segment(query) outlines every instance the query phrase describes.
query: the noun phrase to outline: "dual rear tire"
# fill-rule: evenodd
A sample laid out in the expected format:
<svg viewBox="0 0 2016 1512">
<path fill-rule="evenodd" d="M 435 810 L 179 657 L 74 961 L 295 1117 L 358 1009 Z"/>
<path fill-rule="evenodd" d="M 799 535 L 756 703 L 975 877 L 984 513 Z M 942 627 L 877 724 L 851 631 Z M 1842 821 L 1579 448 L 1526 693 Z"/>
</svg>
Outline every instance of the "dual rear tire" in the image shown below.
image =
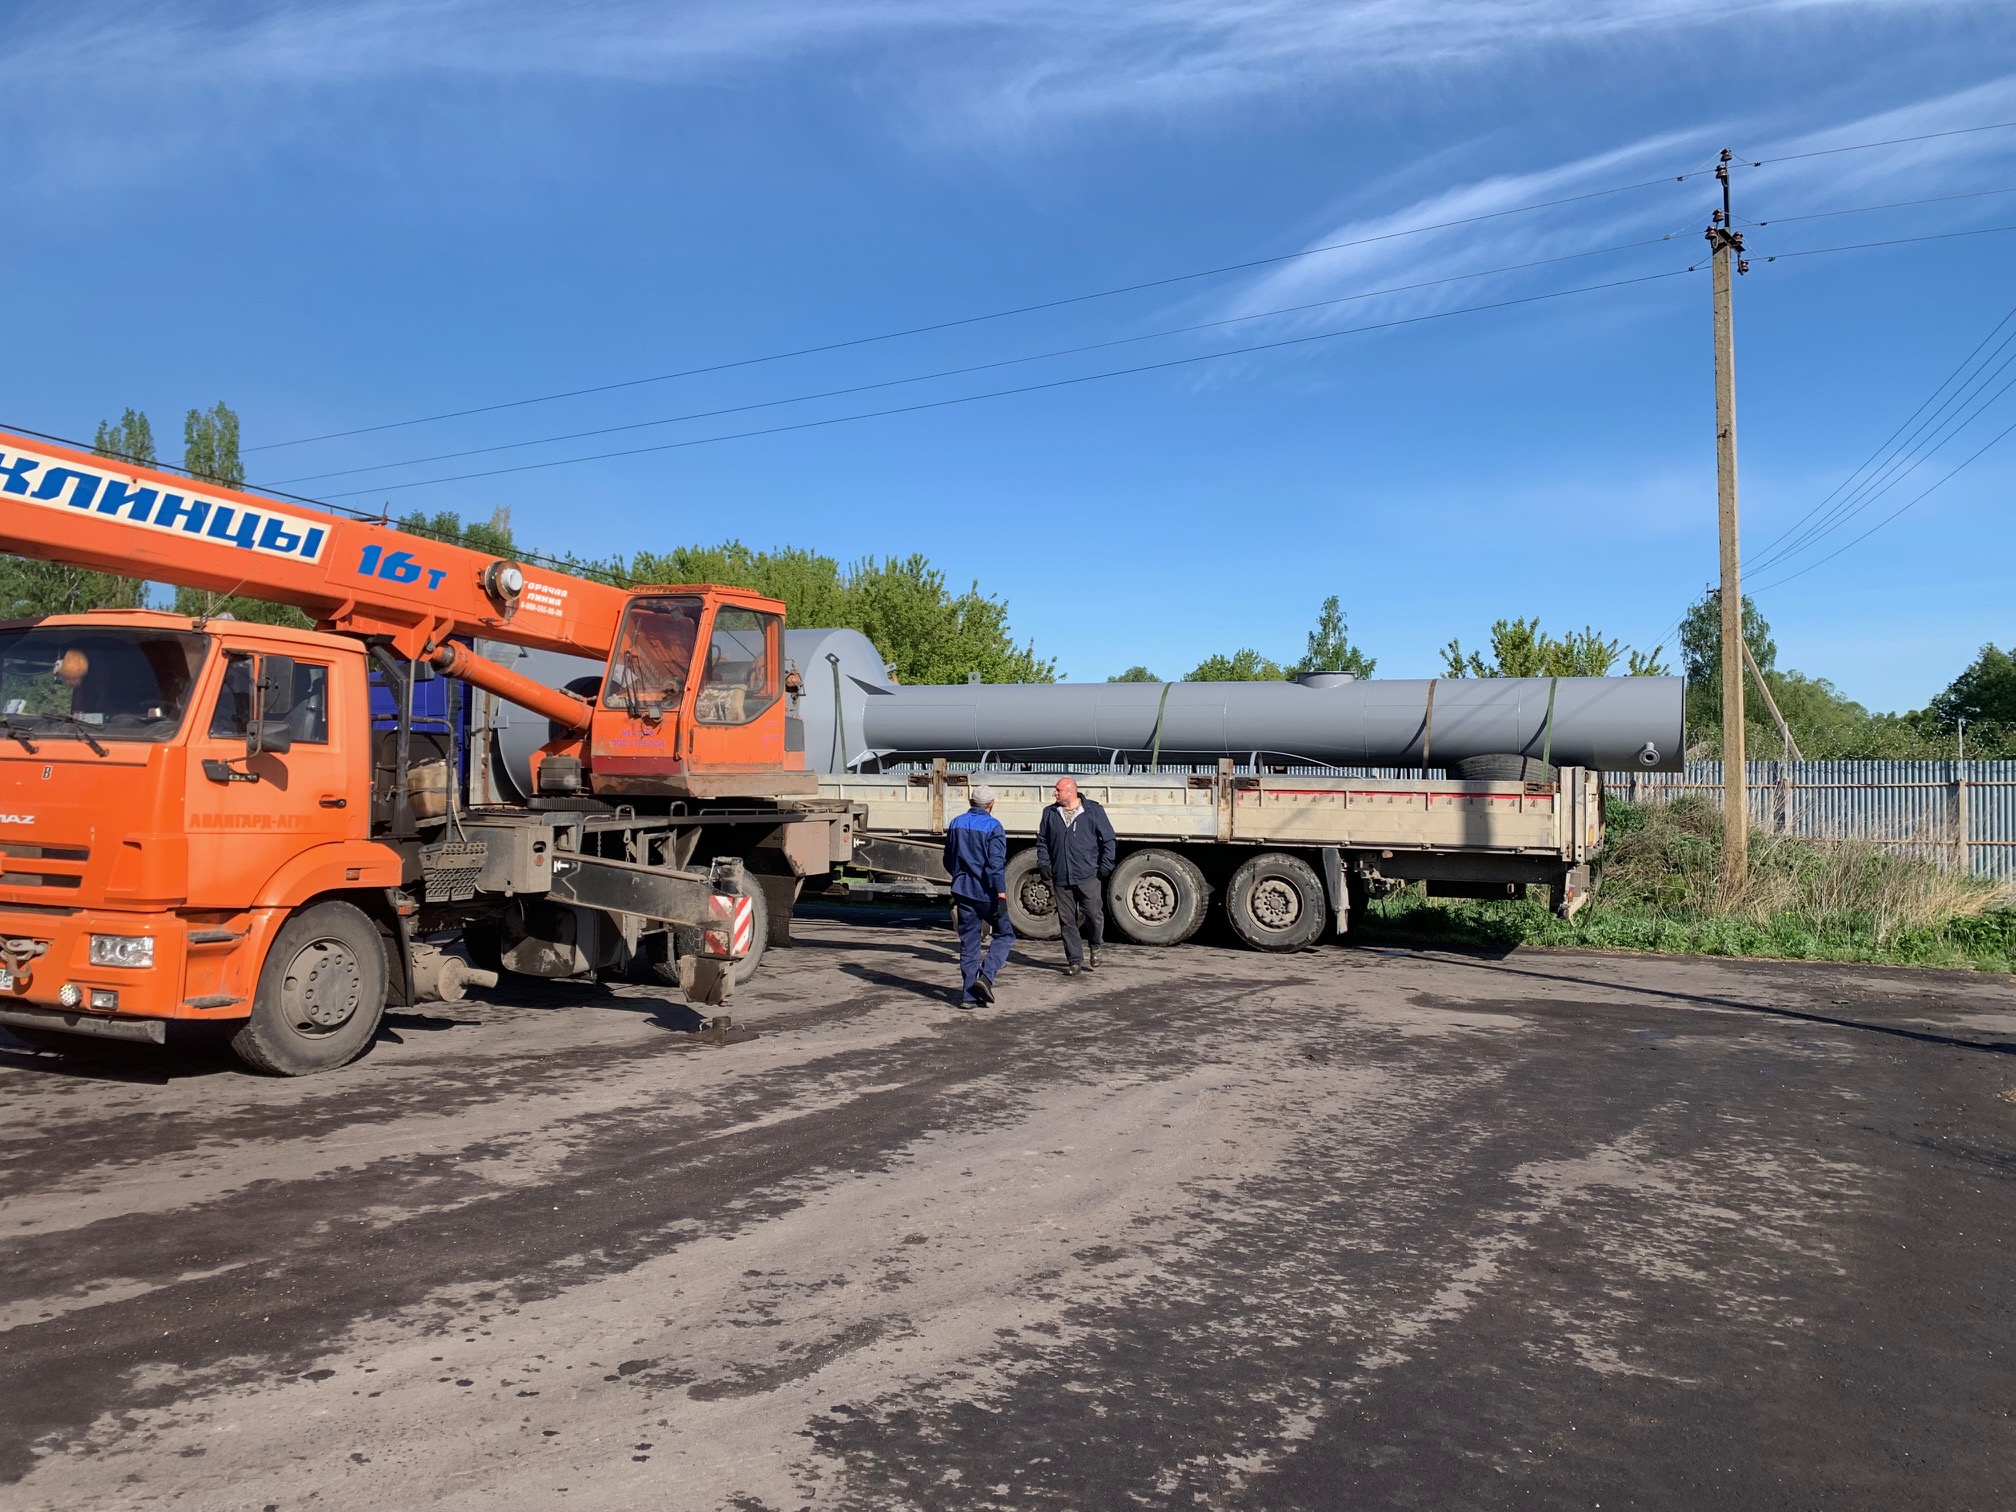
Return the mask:
<svg viewBox="0 0 2016 1512">
<path fill-rule="evenodd" d="M 1322 881 L 1308 861 L 1286 853 L 1264 853 L 1249 859 L 1236 870 L 1226 890 L 1226 916 L 1235 934 L 1251 948 L 1271 952 L 1291 952 L 1314 944 L 1323 934 L 1328 918 L 1328 905 Z"/>
<path fill-rule="evenodd" d="M 1190 938 L 1205 923 L 1211 900 L 1211 887 L 1195 864 L 1175 852 L 1149 849 L 1131 852 L 1120 860 L 1104 888 L 1107 923 L 1132 942 L 1147 945 L 1176 945 Z M 1053 889 L 1038 867 L 1034 847 L 1017 851 L 1008 862 L 1005 878 L 1009 919 L 1019 939 L 1057 940 L 1062 933 Z"/>
</svg>

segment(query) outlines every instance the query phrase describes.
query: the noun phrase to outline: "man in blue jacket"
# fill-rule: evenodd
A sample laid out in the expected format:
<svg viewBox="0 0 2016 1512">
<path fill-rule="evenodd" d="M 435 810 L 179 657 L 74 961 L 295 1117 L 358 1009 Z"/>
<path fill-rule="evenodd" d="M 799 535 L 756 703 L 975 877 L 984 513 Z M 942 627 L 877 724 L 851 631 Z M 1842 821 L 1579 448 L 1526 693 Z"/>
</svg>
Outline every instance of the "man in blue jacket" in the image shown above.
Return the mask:
<svg viewBox="0 0 2016 1512">
<path fill-rule="evenodd" d="M 1054 803 L 1045 808 L 1038 828 L 1038 868 L 1051 884 L 1061 927 L 1068 976 L 1098 967 L 1104 927 L 1102 885 L 1115 868 L 1117 839 L 1102 805 L 1081 796 L 1073 777 L 1061 777 L 1054 787 Z"/>
<path fill-rule="evenodd" d="M 951 880 L 963 983 L 960 1007 L 966 1009 L 994 1001 L 994 982 L 1015 939 L 1007 911 L 1005 873 L 1007 854 L 1006 830 L 991 814 L 997 796 L 991 787 L 979 783 L 969 789 L 967 810 L 948 824 L 943 859 Z M 982 928 L 992 925 L 993 941 L 982 960 Z"/>
</svg>

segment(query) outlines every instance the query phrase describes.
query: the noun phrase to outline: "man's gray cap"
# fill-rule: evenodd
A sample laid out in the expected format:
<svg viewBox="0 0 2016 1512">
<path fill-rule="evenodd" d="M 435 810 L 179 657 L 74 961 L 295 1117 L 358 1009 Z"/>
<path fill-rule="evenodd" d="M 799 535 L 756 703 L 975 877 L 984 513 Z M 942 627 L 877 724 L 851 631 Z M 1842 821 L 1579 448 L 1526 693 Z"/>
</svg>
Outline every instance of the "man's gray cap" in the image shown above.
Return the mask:
<svg viewBox="0 0 2016 1512">
<path fill-rule="evenodd" d="M 984 808 L 992 805 L 996 800 L 996 791 L 986 784 L 976 784 L 969 789 L 969 806 L 975 808 Z"/>
</svg>

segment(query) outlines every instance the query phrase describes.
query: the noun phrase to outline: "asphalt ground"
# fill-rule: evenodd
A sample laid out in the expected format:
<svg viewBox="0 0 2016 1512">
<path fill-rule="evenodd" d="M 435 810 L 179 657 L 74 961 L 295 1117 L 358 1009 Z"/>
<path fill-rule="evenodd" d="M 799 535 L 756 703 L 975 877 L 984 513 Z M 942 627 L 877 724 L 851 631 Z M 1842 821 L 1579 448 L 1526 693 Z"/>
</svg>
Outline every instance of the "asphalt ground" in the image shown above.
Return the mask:
<svg viewBox="0 0 2016 1512">
<path fill-rule="evenodd" d="M 2015 1504 L 2016 993 L 2007 977 L 1527 952 L 1504 957 L 1326 948 L 1281 958 L 1211 947 L 1114 951 L 1096 975 L 1066 980 L 1051 947 L 1017 953 L 993 1010 L 951 1008 L 951 931 L 935 920 L 811 919 L 731 1010 L 758 1037 L 719 1048 L 694 1042 L 691 1011 L 650 990 L 549 984 L 395 1014 L 371 1055 L 342 1074 L 263 1080 L 204 1055 L 77 1061 L 0 1048 L 0 1507 L 264 1509 L 829 1508 L 2005 1508 Z"/>
</svg>

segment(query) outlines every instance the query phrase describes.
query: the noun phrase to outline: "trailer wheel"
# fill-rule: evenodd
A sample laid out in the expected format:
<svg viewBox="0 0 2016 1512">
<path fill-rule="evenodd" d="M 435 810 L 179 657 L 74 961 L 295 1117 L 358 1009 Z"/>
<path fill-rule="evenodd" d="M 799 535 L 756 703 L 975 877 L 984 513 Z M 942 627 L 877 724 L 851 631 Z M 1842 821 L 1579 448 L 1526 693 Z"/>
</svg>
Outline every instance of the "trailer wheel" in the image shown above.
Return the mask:
<svg viewBox="0 0 2016 1512">
<path fill-rule="evenodd" d="M 1032 845 L 1010 855 L 1005 874 L 1008 913 L 1012 927 L 1020 939 L 1055 940 L 1061 938 L 1061 926 L 1051 885 L 1037 867 L 1037 851 Z"/>
<path fill-rule="evenodd" d="M 1446 769 L 1450 777 L 1457 780 L 1510 781 L 1552 783 L 1558 780 L 1558 767 L 1533 757 L 1509 754 L 1487 754 L 1462 759 L 1449 764 Z"/>
<path fill-rule="evenodd" d="M 1189 859 L 1170 851 L 1149 849 L 1132 852 L 1119 862 L 1107 883 L 1108 918 L 1130 939 L 1142 945 L 1178 945 L 1193 936 L 1206 918 L 1211 890 L 1201 871 Z"/>
<path fill-rule="evenodd" d="M 231 1038 L 232 1050 L 249 1067 L 271 1075 L 300 1076 L 336 1069 L 358 1056 L 373 1040 L 386 1003 L 388 967 L 380 934 L 366 914 L 346 902 L 328 901 L 295 913 L 277 932 L 261 970 L 252 1014 Z"/>
<path fill-rule="evenodd" d="M 1226 911 L 1233 930 L 1244 943 L 1256 949 L 1275 952 L 1296 951 L 1316 941 L 1326 925 L 1326 906 L 1322 882 L 1310 864 L 1294 856 L 1278 853 L 1264 853 L 1245 862 L 1234 874 L 1226 894 Z"/>
</svg>

